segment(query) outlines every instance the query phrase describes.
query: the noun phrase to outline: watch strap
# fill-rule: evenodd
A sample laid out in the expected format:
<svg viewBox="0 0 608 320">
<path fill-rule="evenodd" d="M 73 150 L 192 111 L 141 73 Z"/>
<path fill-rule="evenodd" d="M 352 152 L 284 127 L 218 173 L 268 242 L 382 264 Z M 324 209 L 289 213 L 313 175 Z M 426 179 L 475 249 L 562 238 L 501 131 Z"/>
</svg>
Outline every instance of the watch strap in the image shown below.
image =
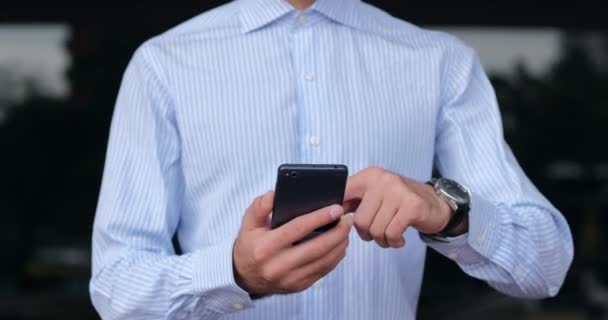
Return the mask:
<svg viewBox="0 0 608 320">
<path fill-rule="evenodd" d="M 451 218 L 448 223 L 444 228 L 437 234 L 442 237 L 448 237 L 452 236 L 455 229 L 460 226 L 463 221 L 467 215 L 469 211 L 469 205 L 465 204 L 466 205 L 459 205 L 457 210 L 453 213 Z"/>
</svg>

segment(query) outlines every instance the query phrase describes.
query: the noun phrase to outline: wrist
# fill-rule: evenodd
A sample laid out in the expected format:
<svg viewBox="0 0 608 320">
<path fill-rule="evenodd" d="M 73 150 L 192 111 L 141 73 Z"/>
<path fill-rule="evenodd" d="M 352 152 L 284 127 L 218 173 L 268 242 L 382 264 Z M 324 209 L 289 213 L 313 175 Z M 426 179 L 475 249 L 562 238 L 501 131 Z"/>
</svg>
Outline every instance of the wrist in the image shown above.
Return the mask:
<svg viewBox="0 0 608 320">
<path fill-rule="evenodd" d="M 441 229 L 430 236 L 438 237 L 455 237 L 468 232 L 468 214 L 470 210 L 470 193 L 467 188 L 452 180 L 439 178 L 432 180 L 426 183 L 432 187 L 434 195 L 439 204 L 439 210 L 444 223 Z"/>
<path fill-rule="evenodd" d="M 435 234 L 440 234 L 443 236 L 451 237 L 455 237 L 464 234 L 468 232 L 468 214 L 464 216 L 460 222 L 456 225 L 450 227 L 450 230 L 445 230 L 454 217 L 456 212 L 454 210 L 445 199 L 436 194 L 435 195 L 436 199 L 439 204 L 439 212 L 443 222 L 441 226 Z"/>
<path fill-rule="evenodd" d="M 442 198 L 438 195 L 433 191 L 433 192 L 435 199 L 438 204 L 438 209 L 440 217 L 442 222 L 440 226 L 435 233 L 439 233 L 447 227 L 453 217 L 455 213 L 453 209 L 446 200 Z"/>
<path fill-rule="evenodd" d="M 253 300 L 259 299 L 270 295 L 266 293 L 261 293 L 254 289 L 253 290 L 254 286 L 250 285 L 244 276 L 245 272 L 238 267 L 241 266 L 240 259 L 239 255 L 237 254 L 238 238 L 233 245 L 233 271 L 235 282 L 241 289 L 248 293 L 250 298 Z"/>
<path fill-rule="evenodd" d="M 233 247 L 233 251 L 232 253 L 233 257 L 232 262 L 233 260 L 233 271 L 235 282 L 239 287 L 251 295 L 252 291 L 249 285 L 247 284 L 242 272 L 239 267 L 241 265 L 239 259 L 239 255 L 237 254 L 238 250 L 237 251 L 238 243 L 238 238 L 234 243 Z"/>
<path fill-rule="evenodd" d="M 426 223 L 423 227 L 422 225 L 415 226 L 419 231 L 425 234 L 430 235 L 438 234 L 447 227 L 454 213 L 454 212 L 448 203 L 438 195 L 436 193 L 433 187 L 430 183 L 425 183 L 424 187 L 431 197 L 427 198 L 431 201 L 433 209 L 428 212 L 429 217 L 421 220 L 426 221 Z"/>
</svg>

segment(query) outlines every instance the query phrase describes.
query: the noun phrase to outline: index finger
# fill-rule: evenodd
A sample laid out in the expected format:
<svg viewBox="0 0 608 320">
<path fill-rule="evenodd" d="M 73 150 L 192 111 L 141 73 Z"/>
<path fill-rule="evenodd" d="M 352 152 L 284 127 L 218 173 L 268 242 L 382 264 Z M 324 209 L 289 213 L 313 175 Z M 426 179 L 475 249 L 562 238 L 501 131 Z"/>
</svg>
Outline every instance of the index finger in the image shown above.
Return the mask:
<svg viewBox="0 0 608 320">
<path fill-rule="evenodd" d="M 333 205 L 312 212 L 312 213 L 302 215 L 296 218 L 276 229 L 270 231 L 270 235 L 269 239 L 270 243 L 283 247 L 291 246 L 295 242 L 302 239 L 310 234 L 315 230 L 336 220 L 344 213 L 344 209 L 339 205 Z"/>
<path fill-rule="evenodd" d="M 347 178 L 344 198 L 344 202 L 350 202 L 357 199 L 361 199 L 365 193 L 367 187 L 367 183 L 370 177 L 375 171 L 381 169 L 373 168 L 367 168 Z"/>
</svg>

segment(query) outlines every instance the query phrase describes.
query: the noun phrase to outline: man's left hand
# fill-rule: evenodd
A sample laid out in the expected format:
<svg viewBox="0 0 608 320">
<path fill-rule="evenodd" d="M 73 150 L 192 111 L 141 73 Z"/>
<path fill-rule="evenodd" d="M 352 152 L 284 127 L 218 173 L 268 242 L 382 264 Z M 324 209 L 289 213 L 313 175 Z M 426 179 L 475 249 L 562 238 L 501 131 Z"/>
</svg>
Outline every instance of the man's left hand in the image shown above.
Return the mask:
<svg viewBox="0 0 608 320">
<path fill-rule="evenodd" d="M 349 212 L 356 210 L 354 216 L 354 225 L 362 239 L 368 241 L 374 240 L 379 245 L 384 248 L 390 247 L 399 248 L 405 245 L 404 233 L 410 226 L 425 234 L 437 234 L 448 224 L 452 214 L 452 210 L 446 202 L 437 196 L 432 186 L 406 178 L 381 168 L 369 167 L 348 178 L 344 200 L 345 209 Z"/>
</svg>

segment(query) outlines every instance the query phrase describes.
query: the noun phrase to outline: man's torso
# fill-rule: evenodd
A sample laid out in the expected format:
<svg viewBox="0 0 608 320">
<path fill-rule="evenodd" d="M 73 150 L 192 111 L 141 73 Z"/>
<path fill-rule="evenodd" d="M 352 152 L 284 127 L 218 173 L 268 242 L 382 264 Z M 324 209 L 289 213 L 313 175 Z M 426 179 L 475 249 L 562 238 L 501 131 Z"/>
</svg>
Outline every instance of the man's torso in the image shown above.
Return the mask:
<svg viewBox="0 0 608 320">
<path fill-rule="evenodd" d="M 181 141 L 181 165 L 185 189 L 179 229 L 179 241 L 185 253 L 220 242 L 237 234 L 243 212 L 254 197 L 274 187 L 277 167 L 283 163 L 335 163 L 347 165 L 352 174 L 368 166 L 378 166 L 421 181 L 428 179 L 432 172 L 437 115 L 440 111 L 444 60 L 452 40 L 444 35 L 422 30 L 393 18 L 363 3 L 350 1 L 359 16 L 350 24 L 342 24 L 314 9 L 304 13 L 290 12 L 261 28 L 244 34 L 238 17 L 241 12 L 237 1 L 204 14 L 147 43 L 154 66 L 162 76 L 172 100 L 175 122 Z M 298 294 L 271 297 L 257 301 L 255 308 L 229 315 L 229 319 L 331 319 L 414 318 L 423 270 L 425 247 L 414 230 L 406 233 L 406 249 L 389 250 L 361 241 L 353 232 L 346 259 L 318 285 Z"/>
</svg>

